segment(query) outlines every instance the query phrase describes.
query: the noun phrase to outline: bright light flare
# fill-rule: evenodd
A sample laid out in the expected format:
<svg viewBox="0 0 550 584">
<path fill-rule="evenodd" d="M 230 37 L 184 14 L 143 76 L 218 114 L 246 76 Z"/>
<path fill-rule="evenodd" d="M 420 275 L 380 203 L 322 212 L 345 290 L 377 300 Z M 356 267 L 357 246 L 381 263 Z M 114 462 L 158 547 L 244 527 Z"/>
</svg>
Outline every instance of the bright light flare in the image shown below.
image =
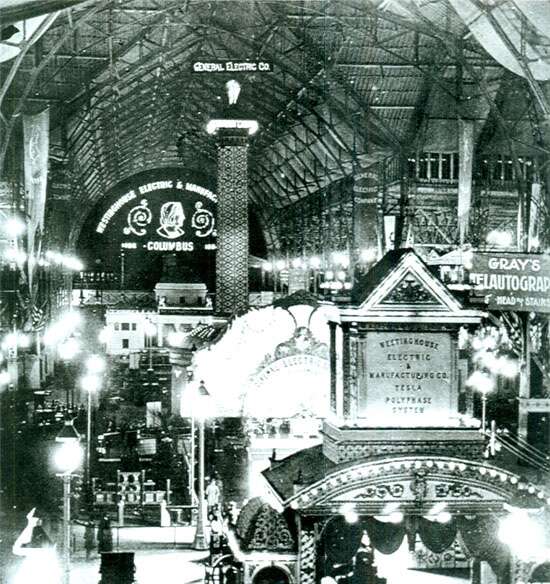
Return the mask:
<svg viewBox="0 0 550 584">
<path fill-rule="evenodd" d="M 5 349 L 13 348 L 17 347 L 18 343 L 18 337 L 17 333 L 13 332 L 12 333 L 8 333 L 4 338 L 3 342 L 2 343 L 2 348 Z"/>
<path fill-rule="evenodd" d="M 12 217 L 5 221 L 4 225 L 4 229 L 7 234 L 11 237 L 17 237 L 25 232 L 26 226 L 24 222 L 20 218 L 16 217 Z"/>
<path fill-rule="evenodd" d="M 439 523 L 444 524 L 449 523 L 452 519 L 452 515 L 450 512 L 446 511 L 442 511 L 435 516 L 435 521 Z"/>
<path fill-rule="evenodd" d="M 75 338 L 71 337 L 60 344 L 58 348 L 58 353 L 61 359 L 66 360 L 72 360 L 80 351 L 80 346 L 78 342 Z"/>
<path fill-rule="evenodd" d="M 144 322 L 143 326 L 145 335 L 152 337 L 152 336 L 156 335 L 157 331 L 157 328 L 155 324 L 150 321 L 146 319 Z"/>
<path fill-rule="evenodd" d="M 501 542 L 509 546 L 512 552 L 521 559 L 533 558 L 539 556 L 545 552 L 545 534 L 542 526 L 531 518 L 526 510 L 514 508 L 511 508 L 510 514 L 502 519 L 500 521 L 497 535 Z"/>
<path fill-rule="evenodd" d="M 319 269 L 321 264 L 321 261 L 319 257 L 315 256 L 314 256 L 310 258 L 309 263 L 311 268 L 314 269 Z"/>
<path fill-rule="evenodd" d="M 462 257 L 462 263 L 465 269 L 470 271 L 473 267 L 473 251 L 471 250 L 467 250 L 463 252 Z"/>
<path fill-rule="evenodd" d="M 84 265 L 77 257 L 70 255 L 66 255 L 52 250 L 48 250 L 45 254 L 46 258 L 52 262 L 56 264 L 61 265 L 71 270 L 77 271 L 81 271 L 84 269 Z"/>
<path fill-rule="evenodd" d="M 345 503 L 340 506 L 339 513 L 343 516 L 346 523 L 353 524 L 358 522 L 359 516 L 352 503 Z"/>
<path fill-rule="evenodd" d="M 112 331 L 109 327 L 105 326 L 98 334 L 98 338 L 99 342 L 105 344 L 109 343 L 112 337 Z"/>
<path fill-rule="evenodd" d="M 91 374 L 98 374 L 102 373 L 105 369 L 106 365 L 105 360 L 101 356 L 93 354 L 89 356 L 86 361 L 85 365 L 87 370 Z"/>
<path fill-rule="evenodd" d="M 337 272 L 337 279 L 343 282 L 344 281 L 345 281 L 347 277 L 347 273 L 345 271 L 341 270 Z"/>
<path fill-rule="evenodd" d="M 63 256 L 61 263 L 67 268 L 76 271 L 82 271 L 84 268 L 84 264 L 77 258 L 73 256 Z"/>
<path fill-rule="evenodd" d="M 167 336 L 167 340 L 169 344 L 173 347 L 181 347 L 183 344 L 187 335 L 180 331 L 171 331 Z"/>
<path fill-rule="evenodd" d="M 54 464 L 59 471 L 65 474 L 69 474 L 75 471 L 81 464 L 83 460 L 83 451 L 77 440 L 70 440 L 62 443 L 56 450 L 54 454 Z"/>
<path fill-rule="evenodd" d="M 93 393 L 97 392 L 101 387 L 101 379 L 97 375 L 89 374 L 81 378 L 80 382 L 82 387 L 86 392 Z"/>
<path fill-rule="evenodd" d="M 365 248 L 360 250 L 360 260 L 365 263 L 370 263 L 375 261 L 377 257 L 377 249 L 375 248 Z"/>
<path fill-rule="evenodd" d="M 10 383 L 11 379 L 11 377 L 8 371 L 6 370 L 2 370 L 4 371 L 0 371 L 0 386 L 6 385 Z"/>
<path fill-rule="evenodd" d="M 332 260 L 334 264 L 338 265 L 344 268 L 348 267 L 350 262 L 349 259 L 349 255 L 345 252 L 333 252 L 331 255 Z"/>
<path fill-rule="evenodd" d="M 374 517 L 381 522 L 397 524 L 402 522 L 404 518 L 404 514 L 400 510 L 400 505 L 397 503 L 387 503 L 382 511 L 382 515 Z"/>
<path fill-rule="evenodd" d="M 68 329 L 73 330 L 77 328 L 82 322 L 82 317 L 79 312 L 74 311 L 70 311 L 65 313 L 60 317 L 59 321 L 59 325 Z"/>
<path fill-rule="evenodd" d="M 519 364 L 517 360 L 512 359 L 505 357 L 500 357 L 498 361 L 498 372 L 503 376 L 509 378 L 513 378 L 517 376 L 519 372 Z"/>
<path fill-rule="evenodd" d="M 5 259 L 11 262 L 21 263 L 25 262 L 27 258 L 27 254 L 23 251 L 15 248 L 10 248 L 5 251 L 4 255 Z"/>
<path fill-rule="evenodd" d="M 508 247 L 512 245 L 513 241 L 513 234 L 509 232 L 500 230 L 492 230 L 487 236 L 486 241 L 491 245 L 502 247 Z"/>
<path fill-rule="evenodd" d="M 481 371 L 477 370 L 470 375 L 465 384 L 469 386 L 483 394 L 487 394 L 494 390 L 495 383 L 493 378 L 489 375 Z"/>
</svg>

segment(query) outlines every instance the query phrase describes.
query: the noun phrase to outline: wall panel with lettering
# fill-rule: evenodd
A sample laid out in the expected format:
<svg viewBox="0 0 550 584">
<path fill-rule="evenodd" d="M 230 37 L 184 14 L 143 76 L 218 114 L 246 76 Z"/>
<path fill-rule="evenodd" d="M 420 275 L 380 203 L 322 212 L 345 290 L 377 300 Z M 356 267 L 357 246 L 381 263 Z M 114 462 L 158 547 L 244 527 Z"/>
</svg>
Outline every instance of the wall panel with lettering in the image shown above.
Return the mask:
<svg viewBox="0 0 550 584">
<path fill-rule="evenodd" d="M 361 347 L 365 366 L 358 380 L 359 392 L 358 417 L 366 420 L 366 424 L 400 427 L 417 427 L 421 426 L 446 425 L 450 419 L 456 416 L 453 397 L 451 345 L 451 337 L 449 333 L 416 332 L 370 332 Z"/>
</svg>

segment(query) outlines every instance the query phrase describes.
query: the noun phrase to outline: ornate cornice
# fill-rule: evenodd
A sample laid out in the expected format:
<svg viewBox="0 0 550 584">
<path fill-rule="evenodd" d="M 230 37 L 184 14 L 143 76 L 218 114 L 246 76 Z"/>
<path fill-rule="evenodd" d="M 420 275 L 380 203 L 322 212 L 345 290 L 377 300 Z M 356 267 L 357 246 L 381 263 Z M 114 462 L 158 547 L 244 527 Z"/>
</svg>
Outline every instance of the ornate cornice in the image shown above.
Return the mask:
<svg viewBox="0 0 550 584">
<path fill-rule="evenodd" d="M 444 486 L 439 491 L 440 499 L 458 503 L 468 503 L 470 497 L 473 503 L 476 498 L 461 490 L 461 485 L 485 493 L 487 502 L 502 504 L 519 495 L 526 495 L 534 503 L 550 503 L 549 494 L 538 486 L 528 483 L 516 474 L 489 464 L 451 457 L 416 455 L 387 458 L 380 460 L 361 463 L 334 471 L 315 483 L 304 488 L 283 502 L 284 506 L 297 510 L 312 511 L 326 507 L 343 495 L 363 489 L 367 495 L 375 488 L 382 488 L 392 484 L 406 483 L 414 495 L 413 485 L 418 492 L 423 492 L 416 484 L 421 476 L 424 481 L 436 482 Z M 377 497 L 381 508 L 388 502 L 378 493 Z M 406 503 L 413 504 L 424 503 L 415 496 Z M 475 503 L 483 506 L 483 499 Z"/>
</svg>

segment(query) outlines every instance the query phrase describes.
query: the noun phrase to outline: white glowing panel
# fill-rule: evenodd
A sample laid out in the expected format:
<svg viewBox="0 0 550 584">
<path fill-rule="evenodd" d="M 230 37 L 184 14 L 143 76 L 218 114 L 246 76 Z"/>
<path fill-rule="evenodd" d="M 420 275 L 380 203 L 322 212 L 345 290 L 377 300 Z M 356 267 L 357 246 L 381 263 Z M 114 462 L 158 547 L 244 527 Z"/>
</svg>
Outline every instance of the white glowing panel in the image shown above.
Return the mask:
<svg viewBox="0 0 550 584">
<path fill-rule="evenodd" d="M 328 412 L 328 400 L 329 378 L 328 362 L 318 357 L 298 354 L 281 359 L 263 369 L 249 386 L 244 400 L 243 411 L 244 416 L 262 417 L 291 418 L 301 415 L 317 417 L 325 417 Z"/>
<path fill-rule="evenodd" d="M 360 418 L 366 418 L 367 424 L 401 427 L 436 426 L 442 424 L 457 413 L 453 409 L 451 374 L 452 375 L 451 342 L 450 333 L 394 332 L 374 332 L 368 334 L 363 349 L 364 366 L 362 376 L 359 380 L 358 413 Z"/>
</svg>

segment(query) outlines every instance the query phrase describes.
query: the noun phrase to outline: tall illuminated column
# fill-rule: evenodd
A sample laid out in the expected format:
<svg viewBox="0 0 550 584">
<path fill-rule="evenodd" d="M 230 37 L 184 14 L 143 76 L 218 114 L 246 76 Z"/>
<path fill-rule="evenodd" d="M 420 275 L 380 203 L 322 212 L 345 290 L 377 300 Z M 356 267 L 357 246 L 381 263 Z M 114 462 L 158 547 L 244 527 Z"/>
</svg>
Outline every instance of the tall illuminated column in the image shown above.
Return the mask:
<svg viewBox="0 0 550 584">
<path fill-rule="evenodd" d="M 248 138 L 258 130 L 258 121 L 243 118 L 238 112 L 237 101 L 241 86 L 232 79 L 226 85 L 229 101 L 229 105 L 220 119 L 209 120 L 206 131 L 217 138 L 218 165 L 217 188 L 218 201 L 217 210 L 216 292 L 215 311 L 220 314 L 231 314 L 248 309 L 248 267 L 249 245 L 248 202 Z"/>
</svg>

